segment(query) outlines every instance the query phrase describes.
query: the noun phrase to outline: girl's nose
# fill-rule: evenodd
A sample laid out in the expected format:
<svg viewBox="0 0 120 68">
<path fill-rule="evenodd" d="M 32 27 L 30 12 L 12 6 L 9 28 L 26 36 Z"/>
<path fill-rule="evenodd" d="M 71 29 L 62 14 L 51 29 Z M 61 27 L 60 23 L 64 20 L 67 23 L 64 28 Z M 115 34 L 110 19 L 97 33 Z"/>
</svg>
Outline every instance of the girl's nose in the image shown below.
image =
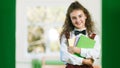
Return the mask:
<svg viewBox="0 0 120 68">
<path fill-rule="evenodd" d="M 78 22 L 81 20 L 78 18 L 75 20 Z"/>
</svg>

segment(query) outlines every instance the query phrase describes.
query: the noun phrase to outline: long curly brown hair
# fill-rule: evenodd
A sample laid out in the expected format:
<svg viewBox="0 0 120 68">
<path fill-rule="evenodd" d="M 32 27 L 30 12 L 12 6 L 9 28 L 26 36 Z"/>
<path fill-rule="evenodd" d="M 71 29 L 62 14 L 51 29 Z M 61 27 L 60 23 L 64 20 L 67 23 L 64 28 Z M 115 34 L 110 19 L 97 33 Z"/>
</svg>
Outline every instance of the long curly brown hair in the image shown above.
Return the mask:
<svg viewBox="0 0 120 68">
<path fill-rule="evenodd" d="M 71 20 L 70 17 L 70 13 L 74 10 L 82 10 L 86 16 L 87 18 L 85 24 L 86 29 L 88 33 L 88 35 L 89 35 L 94 32 L 93 28 L 94 24 L 92 20 L 91 21 L 91 17 L 87 9 L 82 6 L 78 1 L 76 1 L 72 3 L 71 4 L 68 8 L 65 20 L 63 27 L 63 29 L 60 35 L 60 41 L 62 36 L 62 35 L 68 33 L 73 30 L 74 30 L 74 25 L 73 25 Z"/>
</svg>

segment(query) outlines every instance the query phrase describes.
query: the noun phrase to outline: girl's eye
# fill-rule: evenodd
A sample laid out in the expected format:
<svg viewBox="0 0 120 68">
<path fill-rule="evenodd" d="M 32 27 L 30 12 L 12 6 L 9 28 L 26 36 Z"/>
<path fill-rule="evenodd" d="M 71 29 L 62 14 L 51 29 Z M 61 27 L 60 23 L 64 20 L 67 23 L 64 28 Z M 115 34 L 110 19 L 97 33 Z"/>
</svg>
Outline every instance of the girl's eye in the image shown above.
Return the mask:
<svg viewBox="0 0 120 68">
<path fill-rule="evenodd" d="M 83 15 L 79 15 L 79 18 L 83 17 L 81 16 Z"/>
<path fill-rule="evenodd" d="M 72 19 L 76 19 L 76 17 L 72 17 Z"/>
</svg>

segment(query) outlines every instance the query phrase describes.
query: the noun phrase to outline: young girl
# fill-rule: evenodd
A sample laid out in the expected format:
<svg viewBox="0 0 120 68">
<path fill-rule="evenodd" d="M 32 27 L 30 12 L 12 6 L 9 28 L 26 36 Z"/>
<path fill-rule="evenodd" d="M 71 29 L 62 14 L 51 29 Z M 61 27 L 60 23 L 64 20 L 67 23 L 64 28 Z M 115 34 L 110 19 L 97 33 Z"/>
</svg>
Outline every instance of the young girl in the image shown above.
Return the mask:
<svg viewBox="0 0 120 68">
<path fill-rule="evenodd" d="M 94 23 L 93 22 L 91 19 L 90 15 L 86 8 L 85 8 L 77 1 L 76 1 L 72 3 L 71 4 L 68 9 L 67 12 L 65 22 L 63 26 L 63 29 L 60 36 L 60 57 L 62 61 L 66 64 L 66 68 L 93 68 L 93 65 L 97 60 L 98 59 L 100 58 L 100 42 L 98 37 L 99 36 L 95 34 L 93 28 Z M 95 40 L 96 41 L 94 47 L 95 48 L 80 48 L 76 47 L 76 43 L 75 45 L 71 44 L 68 44 L 68 39 L 75 37 L 78 38 L 82 35 L 85 35 L 87 37 Z M 74 53 L 80 54 L 80 55 L 84 57 L 81 57 L 75 56 Z M 72 45 L 74 46 L 69 46 Z"/>
</svg>

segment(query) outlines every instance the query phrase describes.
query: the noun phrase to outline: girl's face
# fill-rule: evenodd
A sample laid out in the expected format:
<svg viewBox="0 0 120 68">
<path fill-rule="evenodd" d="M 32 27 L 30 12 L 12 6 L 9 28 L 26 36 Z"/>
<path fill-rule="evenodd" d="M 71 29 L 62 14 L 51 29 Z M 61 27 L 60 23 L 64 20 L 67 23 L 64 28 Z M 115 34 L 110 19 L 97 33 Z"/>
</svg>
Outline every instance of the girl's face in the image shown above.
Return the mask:
<svg viewBox="0 0 120 68">
<path fill-rule="evenodd" d="M 85 28 L 85 24 L 86 18 L 87 18 L 82 10 L 74 10 L 70 13 L 70 17 L 72 22 L 72 24 L 76 27 L 74 28 L 81 29 Z"/>
</svg>

